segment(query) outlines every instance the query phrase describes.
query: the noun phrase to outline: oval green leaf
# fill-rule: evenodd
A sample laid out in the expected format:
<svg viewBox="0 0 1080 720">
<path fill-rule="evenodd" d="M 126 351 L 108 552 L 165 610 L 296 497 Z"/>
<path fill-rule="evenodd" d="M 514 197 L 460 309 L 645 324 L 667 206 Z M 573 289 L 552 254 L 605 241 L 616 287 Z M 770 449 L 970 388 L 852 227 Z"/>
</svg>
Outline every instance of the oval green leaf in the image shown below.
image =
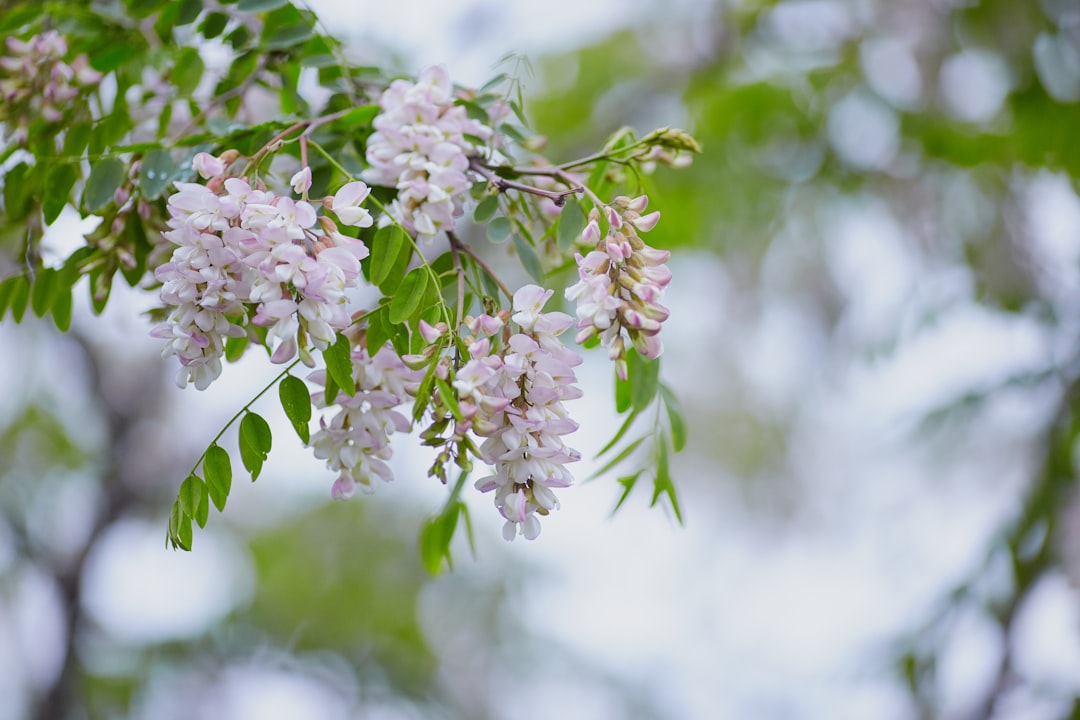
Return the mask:
<svg viewBox="0 0 1080 720">
<path fill-rule="evenodd" d="M 392 299 L 389 308 L 389 319 L 391 323 L 404 323 L 413 316 L 420 308 L 428 281 L 427 267 L 417 267 L 410 271 L 405 277 Z"/>
</svg>

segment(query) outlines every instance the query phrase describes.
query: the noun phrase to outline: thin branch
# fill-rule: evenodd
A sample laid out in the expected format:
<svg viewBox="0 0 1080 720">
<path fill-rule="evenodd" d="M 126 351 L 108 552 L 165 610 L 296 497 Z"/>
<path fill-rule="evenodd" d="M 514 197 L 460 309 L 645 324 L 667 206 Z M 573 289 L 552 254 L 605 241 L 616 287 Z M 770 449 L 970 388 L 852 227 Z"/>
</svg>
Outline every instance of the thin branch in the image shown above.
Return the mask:
<svg viewBox="0 0 1080 720">
<path fill-rule="evenodd" d="M 464 269 L 461 263 L 457 239 L 451 231 L 447 233 L 450 243 L 451 255 L 454 269 L 457 275 L 457 323 L 455 328 L 459 328 L 464 321 L 464 314 L 465 276 Z"/>
<path fill-rule="evenodd" d="M 505 284 L 500 278 L 472 249 L 465 245 L 452 233 L 447 233 L 452 247 L 469 256 L 475 264 L 483 270 L 496 284 L 509 300 L 513 300 L 513 295 Z"/>
<path fill-rule="evenodd" d="M 565 191 L 549 191 L 529 185 L 500 177 L 496 174 L 478 158 L 472 157 L 470 161 L 470 168 L 496 186 L 501 193 L 510 190 L 514 190 L 547 198 L 553 201 L 557 206 L 562 207 L 568 196 L 588 191 L 582 186 L 575 186 L 577 183 L 570 183 L 572 189 Z"/>
</svg>

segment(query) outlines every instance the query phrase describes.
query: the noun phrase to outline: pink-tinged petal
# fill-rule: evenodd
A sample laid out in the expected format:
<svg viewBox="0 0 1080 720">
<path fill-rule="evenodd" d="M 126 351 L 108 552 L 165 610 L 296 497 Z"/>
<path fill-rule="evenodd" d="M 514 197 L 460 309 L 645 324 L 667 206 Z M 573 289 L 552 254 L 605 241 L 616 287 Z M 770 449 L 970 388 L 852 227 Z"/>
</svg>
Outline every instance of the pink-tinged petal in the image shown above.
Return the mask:
<svg viewBox="0 0 1080 720">
<path fill-rule="evenodd" d="M 647 195 L 642 195 L 627 201 L 627 208 L 635 212 L 640 213 L 648 206 L 648 199 Z"/>
<path fill-rule="evenodd" d="M 290 184 L 294 193 L 301 195 L 310 189 L 312 182 L 312 174 L 309 166 L 306 166 L 294 174 L 290 180 Z"/>
<path fill-rule="evenodd" d="M 605 212 L 607 221 L 610 227 L 613 231 L 621 228 L 622 224 L 622 220 L 621 216 L 615 208 L 606 205 Z"/>
<path fill-rule="evenodd" d="M 601 234 L 598 222 L 594 219 L 589 221 L 582 233 L 581 238 L 581 243 L 591 246 L 595 246 L 600 240 Z"/>
<path fill-rule="evenodd" d="M 643 232 L 647 232 L 653 229 L 660 219 L 660 211 L 655 211 L 640 217 L 632 221 L 634 227 Z"/>
<path fill-rule="evenodd" d="M 337 214 L 340 210 L 347 207 L 355 207 L 364 201 L 370 193 L 370 190 L 366 184 L 361 181 L 354 181 L 342 186 L 334 196 L 331 205 L 331 209 Z"/>
<path fill-rule="evenodd" d="M 207 179 L 221 175 L 225 172 L 225 164 L 219 159 L 205 152 L 200 152 L 195 155 L 192 161 L 192 166 L 202 178 Z"/>
<path fill-rule="evenodd" d="M 297 342 L 295 338 L 289 338 L 278 346 L 275 350 L 270 359 L 272 364 L 282 364 L 291 360 L 297 354 Z"/>
<path fill-rule="evenodd" d="M 419 331 L 426 342 L 430 344 L 434 343 L 447 332 L 447 326 L 443 323 L 439 323 L 435 326 L 428 324 L 425 320 L 421 319 L 418 324 Z"/>
<path fill-rule="evenodd" d="M 350 477 L 346 475 L 341 475 L 334 483 L 331 490 L 331 496 L 335 499 L 341 500 L 349 498 L 355 493 L 355 481 Z"/>
</svg>

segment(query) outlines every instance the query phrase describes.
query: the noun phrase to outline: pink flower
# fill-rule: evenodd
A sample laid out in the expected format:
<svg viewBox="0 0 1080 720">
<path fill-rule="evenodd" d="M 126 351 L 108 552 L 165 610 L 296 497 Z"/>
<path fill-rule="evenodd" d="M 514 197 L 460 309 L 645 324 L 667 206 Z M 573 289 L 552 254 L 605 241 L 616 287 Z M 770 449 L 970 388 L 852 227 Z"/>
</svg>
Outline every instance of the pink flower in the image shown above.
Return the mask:
<svg viewBox="0 0 1080 720">
<path fill-rule="evenodd" d="M 331 210 L 336 214 L 343 224 L 359 227 L 370 227 L 374 222 L 369 212 L 359 205 L 370 195 L 370 190 L 364 182 L 354 181 L 342 186 L 334 196 L 331 203 Z"/>
<path fill-rule="evenodd" d="M 225 172 L 225 164 L 219 159 L 205 152 L 200 152 L 195 155 L 192 161 L 192 166 L 204 180 L 221 175 Z"/>
<path fill-rule="evenodd" d="M 290 180 L 290 184 L 295 194 L 302 195 L 310 189 L 312 181 L 312 174 L 309 166 L 306 166 L 294 174 Z"/>
</svg>

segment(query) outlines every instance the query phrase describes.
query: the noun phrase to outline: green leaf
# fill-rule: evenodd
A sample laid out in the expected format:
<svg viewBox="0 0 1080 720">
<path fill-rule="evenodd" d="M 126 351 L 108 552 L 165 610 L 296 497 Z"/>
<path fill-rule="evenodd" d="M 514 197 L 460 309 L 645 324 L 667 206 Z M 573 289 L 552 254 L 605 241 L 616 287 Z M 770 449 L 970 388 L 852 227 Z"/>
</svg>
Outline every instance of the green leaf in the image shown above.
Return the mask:
<svg viewBox="0 0 1080 720">
<path fill-rule="evenodd" d="M 225 357 L 227 361 L 234 362 L 243 356 L 250 342 L 249 336 L 245 335 L 240 337 L 228 337 L 225 342 Z"/>
<path fill-rule="evenodd" d="M 196 88 L 202 78 L 205 69 L 205 65 L 197 48 L 191 47 L 185 47 L 179 52 L 171 75 L 173 83 L 181 97 L 189 96 Z"/>
<path fill-rule="evenodd" d="M 487 239 L 497 243 L 505 241 L 509 236 L 512 228 L 510 220 L 503 216 L 494 218 L 487 226 L 486 231 Z"/>
<path fill-rule="evenodd" d="M 672 444 L 675 451 L 679 452 L 684 449 L 687 439 L 687 426 L 680 402 L 670 387 L 661 382 L 660 387 L 660 394 L 668 415 L 672 436 Z"/>
<path fill-rule="evenodd" d="M 189 24 L 195 20 L 203 9 L 203 4 L 202 0 L 181 0 L 179 9 L 177 14 L 176 23 L 177 26 L 183 26 Z"/>
<path fill-rule="evenodd" d="M 388 309 L 384 305 L 367 317 L 367 328 L 365 336 L 366 349 L 367 349 L 369 356 L 374 356 L 383 345 L 390 339 L 391 333 L 387 326 L 387 319 Z"/>
<path fill-rule="evenodd" d="M 638 438 L 625 447 L 620 453 L 613 458 L 601 468 L 592 474 L 589 479 L 595 479 L 605 474 L 630 456 L 642 443 L 648 436 L 643 436 Z"/>
<path fill-rule="evenodd" d="M 21 322 L 28 304 L 30 293 L 30 284 L 28 279 L 25 275 L 20 275 L 9 278 L 4 281 L 4 285 L 8 287 L 8 294 L 7 303 L 11 310 L 12 316 L 16 323 Z M 3 313 L 0 311 L 0 320 L 3 320 Z"/>
<path fill-rule="evenodd" d="M 329 377 L 333 379 L 337 386 L 349 396 L 353 397 L 356 393 L 356 385 L 353 375 L 353 369 L 351 353 L 351 342 L 343 333 L 338 333 L 335 343 L 322 352 Z"/>
<path fill-rule="evenodd" d="M 311 418 L 312 411 L 310 393 L 305 383 L 295 376 L 287 375 L 279 385 L 279 394 L 282 406 L 285 413 L 302 441 L 307 444 L 310 440 L 309 422 Z"/>
<path fill-rule="evenodd" d="M 243 465 L 251 475 L 253 483 L 258 477 L 272 446 L 272 433 L 269 425 L 264 418 L 253 412 L 248 411 L 244 416 L 239 426 L 239 445 Z"/>
<path fill-rule="evenodd" d="M 642 411 L 651 404 L 659 389 L 659 375 L 660 363 L 658 359 L 649 360 L 642 357 L 636 351 L 631 349 L 627 353 L 627 362 L 630 369 L 629 376 L 631 383 L 631 395 L 633 408 L 637 411 Z"/>
<path fill-rule="evenodd" d="M 232 471 L 231 463 L 228 453 L 218 445 L 214 444 L 206 452 L 203 463 L 203 467 L 206 483 L 208 487 L 210 498 L 219 511 L 223 511 L 231 489 Z"/>
<path fill-rule="evenodd" d="M 236 6 L 237 10 L 243 12 L 259 12 L 273 10 L 288 4 L 288 0 L 239 0 Z"/>
<path fill-rule="evenodd" d="M 229 20 L 228 16 L 220 12 L 212 12 L 207 15 L 199 26 L 199 30 L 205 39 L 212 39 L 220 35 L 227 25 Z"/>
<path fill-rule="evenodd" d="M 560 214 L 556 236 L 559 248 L 565 251 L 573 247 L 586 225 L 586 218 L 583 210 L 578 200 L 571 196 L 566 202 Z"/>
<path fill-rule="evenodd" d="M 44 268 L 38 272 L 33 284 L 31 299 L 31 309 L 37 317 L 42 318 L 50 309 L 55 296 L 58 285 L 58 272 L 52 268 Z"/>
<path fill-rule="evenodd" d="M 168 536 L 169 541 L 174 549 L 180 548 L 186 551 L 190 551 L 192 544 L 192 537 L 191 518 L 183 512 L 179 500 L 174 504 L 170 517 Z"/>
<path fill-rule="evenodd" d="M 409 249 L 409 244 L 403 229 L 397 225 L 388 225 L 379 229 L 372 240 L 369 264 L 369 279 L 371 283 L 381 288 L 390 276 L 392 271 L 397 263 L 398 257 Z"/>
<path fill-rule="evenodd" d="M 655 506 L 662 494 L 667 495 L 678 522 L 683 525 L 683 519 L 676 493 L 674 483 L 670 475 L 669 466 L 668 442 L 665 434 L 661 433 L 659 440 L 656 473 L 654 481 L 654 493 L 650 506 Z"/>
<path fill-rule="evenodd" d="M 426 267 L 416 267 L 407 274 L 391 300 L 388 317 L 391 323 L 402 323 L 411 318 L 413 314 L 419 310 L 424 294 L 428 280 L 428 272 Z"/>
<path fill-rule="evenodd" d="M 72 125 L 66 132 L 62 152 L 65 157 L 74 158 L 81 156 L 89 141 L 92 128 L 90 122 L 82 122 Z"/>
<path fill-rule="evenodd" d="M 270 50 L 287 49 L 304 42 L 314 36 L 314 29 L 305 23 L 300 23 L 280 28 L 268 36 L 264 33 L 263 46 Z"/>
<path fill-rule="evenodd" d="M 158 198 L 172 180 L 178 168 L 167 150 L 152 150 L 143 157 L 138 179 L 140 190 L 145 199 L 154 200 Z"/>
<path fill-rule="evenodd" d="M 14 222 L 22 219 L 29 214 L 31 207 L 31 201 L 34 194 L 32 185 L 37 184 L 29 182 L 31 175 L 30 168 L 26 163 L 20 163 L 5 174 L 3 190 L 5 210 L 8 220 Z"/>
<path fill-rule="evenodd" d="M 613 438 L 597 453 L 596 458 L 600 458 L 618 443 L 630 428 L 638 416 L 636 411 L 630 413 Z"/>
<path fill-rule="evenodd" d="M 479 202 L 474 212 L 473 220 L 478 224 L 486 223 L 495 213 L 498 209 L 499 205 L 499 200 L 497 195 L 489 195 Z"/>
<path fill-rule="evenodd" d="M 90 212 L 95 212 L 109 205 L 113 200 L 114 193 L 124 181 L 126 166 L 119 158 L 108 157 L 100 160 L 92 166 L 90 175 L 86 182 L 86 187 L 83 198 L 85 209 Z"/>
<path fill-rule="evenodd" d="M 136 56 L 142 47 L 128 42 L 113 42 L 103 46 L 90 56 L 90 62 L 93 68 L 104 74 L 115 70 Z"/>
<path fill-rule="evenodd" d="M 20 276 L 13 276 L 0 281 L 0 321 L 2 321 L 6 313 L 12 302 Z"/>
<path fill-rule="evenodd" d="M 520 236 L 515 235 L 514 240 L 514 245 L 523 266 L 530 276 L 538 283 L 543 284 L 545 279 L 545 274 L 541 262 L 534 249 L 525 239 Z"/>
<path fill-rule="evenodd" d="M 436 389 L 439 396 L 455 418 L 461 418 L 461 411 L 456 394 L 447 382 L 441 378 L 436 377 L 435 382 Z"/>
<path fill-rule="evenodd" d="M 644 470 L 640 470 L 632 475 L 619 477 L 616 481 L 624 487 L 623 492 L 612 512 L 613 516 L 618 511 L 633 489 L 638 479 Z"/>
<path fill-rule="evenodd" d="M 455 532 L 459 516 L 464 512 L 464 505 L 460 502 L 453 502 L 438 516 L 425 521 L 422 527 L 420 537 L 420 547 L 422 560 L 427 571 L 433 575 L 438 574 L 443 564 L 444 558 L 449 567 L 453 567 L 452 559 L 449 547 Z"/>
<path fill-rule="evenodd" d="M 64 163 L 52 167 L 47 175 L 46 186 L 48 190 L 45 194 L 42 205 L 46 225 L 50 225 L 54 222 L 70 199 L 71 191 L 77 179 L 78 174 L 75 165 Z"/>
<path fill-rule="evenodd" d="M 180 489 L 179 496 L 180 505 L 185 514 L 194 519 L 199 517 L 202 504 L 206 502 L 207 490 L 206 485 L 197 475 L 190 475 L 183 483 Z"/>
<path fill-rule="evenodd" d="M 369 104 L 359 106 L 346 113 L 331 123 L 330 126 L 340 129 L 354 128 L 360 126 L 367 126 L 373 118 L 379 114 L 381 108 L 377 105 Z M 310 65 L 306 61 L 303 65 Z M 334 59 L 335 64 L 338 61 Z"/>
<path fill-rule="evenodd" d="M 627 376 L 626 380 L 620 379 L 616 373 L 615 380 L 615 400 L 616 410 L 620 415 L 630 409 L 632 405 L 632 386 L 634 378 L 633 373 L 634 367 L 627 361 Z"/>
<path fill-rule="evenodd" d="M 72 289 L 70 285 L 66 284 L 60 284 L 56 291 L 54 299 L 51 306 L 51 310 L 54 322 L 57 328 L 62 332 L 67 332 L 70 328 L 73 305 Z"/>
</svg>

